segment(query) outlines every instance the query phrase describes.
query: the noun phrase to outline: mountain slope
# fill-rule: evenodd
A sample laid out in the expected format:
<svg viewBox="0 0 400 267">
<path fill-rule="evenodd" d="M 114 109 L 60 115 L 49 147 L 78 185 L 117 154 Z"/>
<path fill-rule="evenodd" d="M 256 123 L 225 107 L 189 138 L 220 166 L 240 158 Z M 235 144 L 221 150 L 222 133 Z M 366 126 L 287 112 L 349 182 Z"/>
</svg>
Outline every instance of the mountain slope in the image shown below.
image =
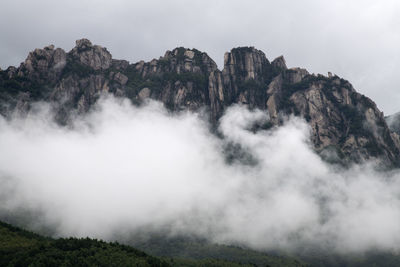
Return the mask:
<svg viewBox="0 0 400 267">
<path fill-rule="evenodd" d="M 207 258 L 206 254 L 198 250 L 199 257 L 192 256 L 179 258 L 171 258 L 172 254 L 162 255 L 168 257 L 164 259 L 150 256 L 143 252 L 128 246 L 122 245 L 115 243 L 110 243 L 88 238 L 65 238 L 57 239 L 47 238 L 2 222 L 0 222 L 0 266 L 195 266 L 254 266 L 251 261 L 258 261 L 260 265 L 277 266 L 305 266 L 305 265 L 293 259 L 286 257 L 269 256 L 265 254 L 242 250 L 242 253 L 233 258 L 225 260 L 217 259 L 223 257 L 219 251 L 215 251 L 214 256 Z M 229 247 L 220 246 L 220 250 L 224 249 L 230 251 Z M 196 247 L 206 247 L 200 244 Z M 219 246 L 210 247 L 214 249 Z M 177 249 L 172 247 L 167 249 Z M 241 250 L 233 250 L 236 252 Z"/>
<path fill-rule="evenodd" d="M 223 71 L 219 70 L 216 64 L 206 53 L 193 49 L 178 48 L 166 52 L 164 56 L 149 62 L 141 61 L 130 65 L 126 60 L 115 60 L 105 48 L 93 44 L 87 39 L 77 40 L 75 47 L 68 53 L 61 49 L 50 46 L 40 49 L 35 49 L 18 68 L 12 67 L 0 72 L 0 113 L 6 115 L 16 110 L 20 112 L 28 112 L 33 101 L 48 101 L 56 104 L 56 119 L 61 123 L 68 123 L 71 111 L 87 112 L 102 93 L 110 93 L 120 97 L 128 97 L 134 104 L 139 104 L 149 98 L 163 102 L 167 108 L 175 111 L 184 109 L 197 110 L 205 107 L 209 111 L 211 123 L 216 124 L 226 108 L 234 104 L 241 104 L 267 111 L 273 125 L 280 125 L 286 116 L 293 114 L 305 118 L 311 127 L 311 140 L 317 152 L 326 155 L 333 151 L 338 155 L 337 160 L 343 162 L 361 162 L 371 159 L 376 159 L 385 165 L 400 166 L 400 136 L 389 129 L 382 113 L 370 99 L 356 92 L 350 83 L 336 76 L 327 76 L 310 74 L 303 68 L 287 68 L 284 58 L 280 57 L 270 62 L 263 52 L 252 47 L 235 48 L 225 54 Z"/>
<path fill-rule="evenodd" d="M 341 255 L 319 251 L 310 251 L 297 256 L 301 261 L 291 257 L 268 254 L 231 246 L 215 245 L 198 240 L 182 239 L 171 240 L 166 238 L 152 239 L 145 243 L 140 244 L 141 249 L 159 257 L 151 256 L 132 247 L 88 238 L 68 238 L 54 239 L 41 236 L 5 223 L 0 222 L 0 266 L 194 266 L 212 266 L 216 267 L 233 266 L 317 266 L 399 266 L 400 258 L 397 254 L 374 251 L 359 255 Z"/>
<path fill-rule="evenodd" d="M 0 222 L 0 265 L 3 266 L 170 266 L 168 263 L 157 258 L 149 256 L 141 251 L 114 243 L 108 243 L 87 238 L 85 239 L 77 239 L 73 238 L 56 240 L 40 236 L 20 229 L 4 223 Z"/>
</svg>

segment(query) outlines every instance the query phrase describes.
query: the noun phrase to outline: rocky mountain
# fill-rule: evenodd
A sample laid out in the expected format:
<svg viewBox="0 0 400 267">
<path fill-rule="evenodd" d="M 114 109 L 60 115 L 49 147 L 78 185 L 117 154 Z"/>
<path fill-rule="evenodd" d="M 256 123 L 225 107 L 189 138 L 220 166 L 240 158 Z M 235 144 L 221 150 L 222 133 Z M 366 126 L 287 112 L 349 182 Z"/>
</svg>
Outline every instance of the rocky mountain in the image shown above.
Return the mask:
<svg viewBox="0 0 400 267">
<path fill-rule="evenodd" d="M 57 119 L 60 123 L 68 123 L 69 114 L 73 111 L 80 113 L 88 111 L 102 93 L 109 93 L 119 97 L 128 97 L 134 104 L 139 104 L 147 98 L 162 101 L 169 110 L 197 110 L 204 107 L 209 111 L 211 124 L 216 125 L 227 107 L 237 103 L 264 110 L 270 114 L 271 125 L 280 125 L 286 116 L 292 114 L 303 117 L 313 129 L 311 139 L 316 151 L 329 158 L 333 151 L 339 161 L 346 162 L 351 161 L 360 162 L 372 159 L 389 166 L 400 166 L 400 139 L 398 133 L 390 130 L 383 114 L 372 100 L 356 91 L 349 82 L 335 75 L 326 76 L 311 74 L 306 69 L 296 68 L 287 68 L 284 57 L 279 57 L 270 62 L 263 52 L 252 47 L 241 47 L 233 49 L 224 55 L 224 66 L 221 72 L 213 60 L 205 53 L 194 49 L 176 48 L 158 59 L 147 62 L 142 61 L 131 64 L 127 61 L 114 59 L 106 48 L 93 44 L 87 39 L 76 40 L 76 46 L 68 52 L 50 45 L 42 49 L 35 49 L 19 67 L 10 67 L 0 72 L 0 113 L 7 116 L 13 112 L 29 112 L 31 102 L 40 100 L 56 103 Z"/>
</svg>

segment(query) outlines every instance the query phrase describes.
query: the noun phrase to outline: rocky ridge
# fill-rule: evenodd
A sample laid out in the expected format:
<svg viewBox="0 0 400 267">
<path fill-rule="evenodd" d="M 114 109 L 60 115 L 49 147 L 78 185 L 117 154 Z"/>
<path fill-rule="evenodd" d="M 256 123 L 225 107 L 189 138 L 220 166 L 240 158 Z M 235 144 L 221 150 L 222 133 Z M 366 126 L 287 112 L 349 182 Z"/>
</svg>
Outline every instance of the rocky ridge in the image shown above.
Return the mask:
<svg viewBox="0 0 400 267">
<path fill-rule="evenodd" d="M 213 60 L 205 53 L 194 49 L 176 48 L 158 59 L 147 62 L 142 61 L 132 64 L 124 60 L 113 59 L 107 49 L 93 44 L 88 39 L 80 39 L 71 51 L 67 52 L 51 45 L 42 49 L 35 49 L 18 68 L 10 67 L 0 72 L 0 112 L 5 116 L 16 110 L 20 112 L 28 112 L 32 102 L 40 100 L 57 103 L 57 120 L 67 124 L 70 111 L 87 112 L 103 92 L 131 99 L 133 103 L 138 104 L 149 98 L 163 102 L 168 109 L 175 110 L 208 108 L 211 121 L 215 126 L 226 108 L 233 104 L 241 104 L 268 111 L 272 125 L 282 124 L 284 116 L 291 114 L 303 117 L 309 124 L 312 130 L 311 140 L 316 150 L 323 155 L 332 155 L 326 151 L 335 151 L 339 160 L 345 161 L 350 160 L 358 162 L 374 158 L 387 165 L 400 166 L 400 141 L 398 134 L 390 130 L 382 113 L 373 101 L 357 92 L 348 81 L 332 75 L 327 76 L 310 74 L 303 68 L 287 68 L 284 57 L 279 57 L 270 62 L 263 52 L 252 47 L 241 47 L 233 49 L 224 55 L 224 66 L 221 72 Z"/>
</svg>

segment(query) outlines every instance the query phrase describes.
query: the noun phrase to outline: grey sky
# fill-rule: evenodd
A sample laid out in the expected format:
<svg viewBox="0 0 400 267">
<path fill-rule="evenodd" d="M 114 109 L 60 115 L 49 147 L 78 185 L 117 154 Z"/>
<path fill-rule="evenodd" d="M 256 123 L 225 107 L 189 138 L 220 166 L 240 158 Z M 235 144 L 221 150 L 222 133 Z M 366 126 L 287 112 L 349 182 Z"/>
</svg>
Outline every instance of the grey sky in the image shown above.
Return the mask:
<svg viewBox="0 0 400 267">
<path fill-rule="evenodd" d="M 305 67 L 311 72 L 326 74 L 329 70 L 350 81 L 358 91 L 373 99 L 381 110 L 388 114 L 400 111 L 400 77 L 399 73 L 400 61 L 400 2 L 396 0 L 373 1 L 369 0 L 310 0 L 296 1 L 248 0 L 244 1 L 228 0 L 205 0 L 199 1 L 179 0 L 113 1 L 97 0 L 64 1 L 48 0 L 14 0 L 2 2 L 0 10 L 0 67 L 5 68 L 9 65 L 17 65 L 27 57 L 28 51 L 51 44 L 69 50 L 74 46 L 75 40 L 84 37 L 88 38 L 94 43 L 107 47 L 114 57 L 126 59 L 132 62 L 157 58 L 177 46 L 195 48 L 207 52 L 222 68 L 223 54 L 234 47 L 246 45 L 255 47 L 265 52 L 269 60 L 284 54 L 289 67 Z"/>
</svg>

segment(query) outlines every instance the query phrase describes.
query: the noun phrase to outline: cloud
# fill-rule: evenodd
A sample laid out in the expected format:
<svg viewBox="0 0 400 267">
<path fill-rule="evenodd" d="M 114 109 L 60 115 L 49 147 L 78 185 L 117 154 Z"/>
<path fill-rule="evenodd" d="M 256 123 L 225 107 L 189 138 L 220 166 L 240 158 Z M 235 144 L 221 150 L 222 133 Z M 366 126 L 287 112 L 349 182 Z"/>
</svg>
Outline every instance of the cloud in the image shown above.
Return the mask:
<svg viewBox="0 0 400 267">
<path fill-rule="evenodd" d="M 130 233 L 162 232 L 171 236 L 186 235 L 203 237 L 213 242 L 242 245 L 257 249 L 284 249 L 296 250 L 306 246 L 333 249 L 339 252 L 361 252 L 371 249 L 400 251 L 400 198 L 399 173 L 378 173 L 368 164 L 344 170 L 324 162 L 313 151 L 309 141 L 309 126 L 299 118 L 290 117 L 282 127 L 255 131 L 251 130 L 254 123 L 262 123 L 268 120 L 268 114 L 258 111 L 250 111 L 239 105 L 228 109 L 219 126 L 220 137 L 210 133 L 209 126 L 199 114 L 187 112 L 172 114 L 166 111 L 159 102 L 151 102 L 141 107 L 134 107 L 126 100 L 107 97 L 100 100 L 95 109 L 85 116 L 77 117 L 71 127 L 60 127 L 52 121 L 51 109 L 40 103 L 27 118 L 17 117 L 9 121 L 0 119 L 0 214 L 3 219 L 26 218 L 18 222 L 35 229 L 50 229 L 58 236 L 88 236 L 112 240 L 119 232 Z M 239 160 L 228 161 L 228 145 L 234 145 L 254 159 L 251 165 Z"/>
</svg>

